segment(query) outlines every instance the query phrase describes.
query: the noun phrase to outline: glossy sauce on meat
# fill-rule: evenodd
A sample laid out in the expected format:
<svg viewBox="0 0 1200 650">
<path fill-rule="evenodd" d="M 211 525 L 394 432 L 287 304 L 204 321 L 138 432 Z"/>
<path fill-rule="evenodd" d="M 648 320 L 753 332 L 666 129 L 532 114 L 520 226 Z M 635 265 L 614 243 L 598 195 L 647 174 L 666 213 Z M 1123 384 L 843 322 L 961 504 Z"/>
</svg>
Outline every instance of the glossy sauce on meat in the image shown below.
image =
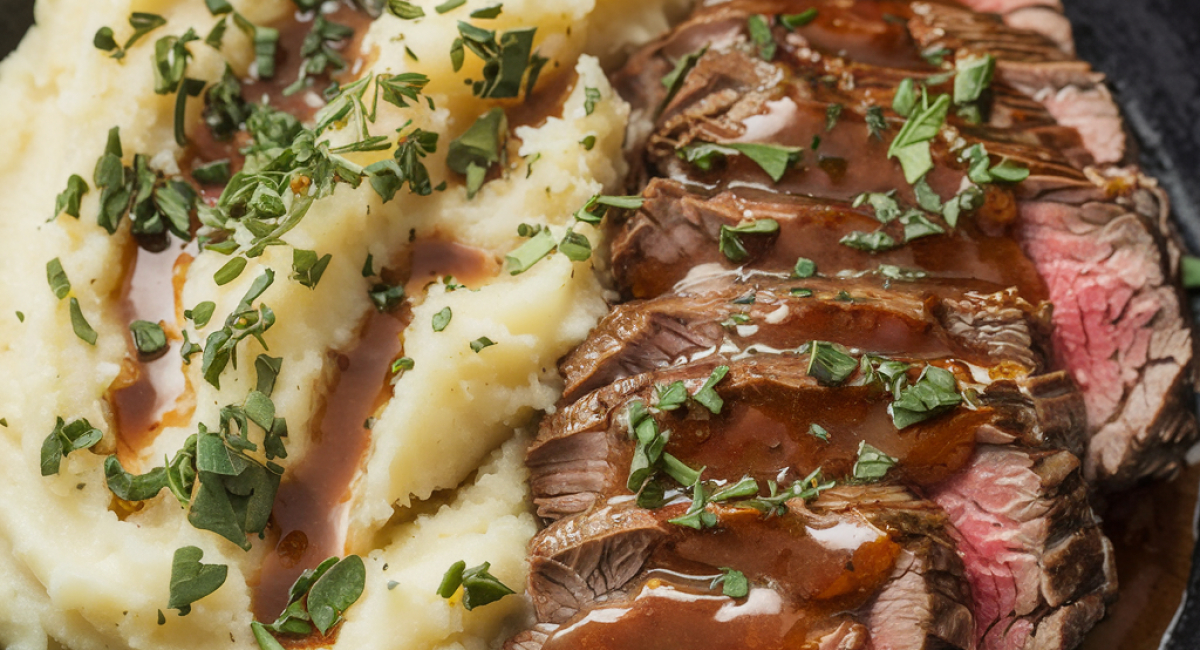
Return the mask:
<svg viewBox="0 0 1200 650">
<path fill-rule="evenodd" d="M 590 648 L 657 649 L 665 646 L 728 649 L 785 650 L 800 646 L 829 631 L 847 618 L 842 613 L 861 607 L 888 578 L 900 548 L 885 532 L 863 522 L 845 521 L 820 529 L 810 527 L 811 522 L 792 514 L 768 517 L 752 509 L 721 508 L 718 526 L 698 531 L 678 527 L 655 549 L 648 561 L 645 577 L 629 591 L 633 597 L 592 609 L 561 627 L 545 645 L 545 649 Z M 745 575 L 752 587 L 745 598 L 727 598 L 712 581 L 722 575 L 721 567 L 734 567 Z M 655 513 L 662 521 L 685 513 L 687 505 L 666 506 Z"/>
</svg>

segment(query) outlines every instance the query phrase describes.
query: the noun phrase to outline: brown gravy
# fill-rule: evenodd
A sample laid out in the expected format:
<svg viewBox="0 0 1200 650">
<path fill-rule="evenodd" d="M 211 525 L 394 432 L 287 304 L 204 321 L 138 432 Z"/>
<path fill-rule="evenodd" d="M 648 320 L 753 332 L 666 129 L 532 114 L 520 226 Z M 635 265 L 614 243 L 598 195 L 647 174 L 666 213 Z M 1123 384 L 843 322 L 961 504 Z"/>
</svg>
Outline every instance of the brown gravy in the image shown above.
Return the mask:
<svg viewBox="0 0 1200 650">
<path fill-rule="evenodd" d="M 1139 487 L 1113 497 L 1104 518 L 1104 530 L 1114 545 L 1120 589 L 1117 602 L 1109 607 L 1107 617 L 1090 633 L 1081 650 L 1157 650 L 1181 603 L 1187 589 L 1195 543 L 1194 520 L 1200 486 L 1200 466 L 1189 466 L 1177 480 Z"/>
<path fill-rule="evenodd" d="M 181 292 L 195 247 L 190 244 L 180 247 L 174 246 L 160 253 L 153 253 L 137 247 L 123 287 L 122 314 L 126 321 L 144 320 L 161 324 L 167 336 L 170 349 L 155 361 L 138 361 L 131 334 L 126 333 L 130 354 L 123 363 L 122 371 L 109 390 L 108 397 L 116 422 L 118 457 L 126 468 L 136 467 L 139 452 L 150 444 L 163 428 L 184 425 L 189 421 L 195 406 L 195 398 L 184 372 L 178 353 L 181 336 L 179 327 L 182 317 Z"/>
<path fill-rule="evenodd" d="M 343 554 L 342 521 L 347 515 L 349 485 L 361 466 L 371 436 L 367 422 L 386 402 L 390 393 L 390 366 L 402 351 L 401 335 L 406 323 L 395 316 L 371 312 L 358 345 L 346 355 L 335 358 L 340 373 L 313 430 L 313 439 L 306 460 L 288 468 L 276 498 L 272 518 L 274 551 L 266 555 L 254 593 L 253 604 L 256 618 L 261 621 L 273 621 L 286 605 L 288 589 L 301 572 L 314 567 L 328 557 Z"/>
</svg>

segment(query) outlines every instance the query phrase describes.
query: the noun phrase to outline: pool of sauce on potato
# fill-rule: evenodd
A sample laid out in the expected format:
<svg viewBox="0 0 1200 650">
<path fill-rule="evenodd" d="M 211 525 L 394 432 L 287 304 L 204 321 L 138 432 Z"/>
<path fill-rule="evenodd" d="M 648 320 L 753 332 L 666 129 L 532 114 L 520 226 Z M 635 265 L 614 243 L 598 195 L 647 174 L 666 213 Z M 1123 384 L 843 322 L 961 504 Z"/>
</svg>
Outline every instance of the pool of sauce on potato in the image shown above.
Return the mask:
<svg viewBox="0 0 1200 650">
<path fill-rule="evenodd" d="M 408 321 L 406 307 L 398 314 L 370 314 L 358 343 L 347 355 L 333 355 L 337 376 L 324 406 L 319 411 L 308 462 L 290 467 L 278 495 L 268 539 L 273 551 L 267 554 L 258 584 L 254 585 L 254 608 L 257 620 L 271 622 L 286 603 L 287 589 L 298 574 L 332 555 L 343 555 L 340 518 L 344 517 L 350 483 L 363 462 L 369 439 L 368 419 L 381 410 L 391 395 L 391 363 L 403 353 L 401 334 Z M 1082 646 L 1086 650 L 1149 650 L 1158 647 L 1186 589 L 1195 539 L 1193 526 L 1200 481 L 1200 468 L 1190 467 L 1177 480 L 1140 487 L 1110 499 L 1103 526 L 1115 546 L 1121 596 Z M 176 372 L 182 306 L 134 298 L 149 291 L 161 294 L 165 283 L 177 297 L 192 254 L 172 249 L 157 254 L 138 249 L 128 274 L 125 305 L 128 318 L 161 321 L 172 346 L 166 356 L 151 362 L 128 361 L 109 393 L 118 430 L 118 453 L 128 467 L 162 427 L 187 424 L 195 404 L 190 387 L 175 380 L 163 387 L 160 377 Z M 423 285 L 449 274 L 467 285 L 498 272 L 498 262 L 480 251 L 437 239 L 416 244 L 411 258 L 406 261 L 409 293 L 417 293 Z M 308 26 L 294 21 L 282 26 L 278 75 L 274 81 L 246 83 L 245 92 L 250 102 L 269 97 L 272 104 L 308 120 L 314 111 L 302 93 L 284 98 L 280 90 L 295 77 L 300 59 L 295 54 Z M 207 161 L 230 157 L 236 171 L 240 166 L 242 141 L 216 142 L 203 127 L 193 134 L 193 147 L 181 166 L 186 170 Z M 356 34 L 346 48 L 350 72 L 365 63 L 358 47 L 370 19 L 343 4 L 329 19 L 356 27 Z M 561 105 L 574 75 L 561 74 L 559 80 L 537 94 L 546 100 L 533 103 Z M 512 125 L 539 124 L 556 109 L 512 107 Z M 709 606 L 698 600 L 689 609 L 701 617 Z M 284 639 L 293 648 L 318 639 Z M 203 194 L 210 201 L 220 194 L 209 187 Z M 855 53 L 870 58 L 871 48 Z M 915 60 L 902 67 L 921 67 Z"/>
</svg>

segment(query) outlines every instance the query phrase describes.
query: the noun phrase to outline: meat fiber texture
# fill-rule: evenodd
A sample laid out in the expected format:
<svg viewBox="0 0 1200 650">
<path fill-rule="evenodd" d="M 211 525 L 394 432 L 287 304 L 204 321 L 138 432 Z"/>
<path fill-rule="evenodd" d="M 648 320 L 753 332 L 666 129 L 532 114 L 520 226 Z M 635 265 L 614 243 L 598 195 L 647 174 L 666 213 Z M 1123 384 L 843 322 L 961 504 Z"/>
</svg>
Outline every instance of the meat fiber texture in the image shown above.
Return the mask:
<svg viewBox="0 0 1200 650">
<path fill-rule="evenodd" d="M 102 466 L 116 436 L 106 395 L 125 358 L 127 329 L 117 305 L 134 246 L 127 223 L 112 237 L 96 225 L 99 191 L 87 193 L 79 220 L 64 215 L 48 225 L 56 195 L 73 172 L 90 180 L 110 126 L 120 126 L 127 161 L 139 151 L 170 171 L 184 152 L 173 141 L 174 96 L 155 95 L 150 58 L 157 37 L 193 28 L 206 35 L 215 20 L 199 0 L 38 2 L 38 25 L 0 69 L 0 112 L 5 118 L 0 179 L 9 190 L 0 201 L 0 385 L 0 454 L 10 461 L 0 480 L 0 646 L 12 650 L 131 648 L 256 648 L 249 628 L 251 587 L 269 545 L 259 542 L 247 553 L 212 533 L 193 528 L 167 491 L 122 521 L 111 509 Z M 594 265 L 554 256 L 521 276 L 501 275 L 475 292 L 431 290 L 415 297 L 414 321 L 404 337 L 416 367 L 396 383 L 392 400 L 374 425 L 365 474 L 353 485 L 351 516 L 344 516 L 345 551 L 367 557 L 367 592 L 348 614 L 335 648 L 481 648 L 503 635 L 505 618 L 520 614 L 520 598 L 470 613 L 432 594 L 438 577 L 454 560 L 491 561 L 492 571 L 510 585 L 523 582 L 525 543 L 536 529 L 528 509 L 520 443 L 505 443 L 538 411 L 552 406 L 562 385 L 554 362 L 581 340 L 607 308 Z M 319 410 L 331 389 L 332 358 L 353 348 L 372 308 L 360 270 L 369 252 L 377 261 L 404 255 L 412 235 L 446 237 L 502 256 L 520 244 L 518 223 L 543 224 L 561 236 L 576 209 L 595 193 L 616 190 L 624 173 L 619 153 L 628 109 L 611 91 L 593 53 L 608 56 L 632 46 L 614 25 L 629 22 L 664 27 L 662 3 L 506 1 L 497 29 L 537 25 L 541 53 L 552 58 L 542 82 L 573 73 L 580 77 L 559 118 L 519 131 L 520 156 L 542 155 L 532 174 L 522 165 L 468 201 L 460 184 L 428 198 L 402 193 L 384 206 L 366 183 L 317 202 L 286 242 L 333 256 L 315 291 L 291 281 L 291 254 L 286 247 L 271 247 L 235 281 L 218 289 L 211 279 L 227 258 L 206 250 L 192 264 L 182 288 L 183 305 L 214 300 L 218 317 L 204 329 L 190 328 L 191 340 L 203 340 L 265 269 L 274 269 L 277 281 L 263 296 L 278 318 L 267 338 L 271 355 L 285 359 L 272 399 L 290 426 L 288 466 L 309 456 Z M 427 1 L 427 20 L 413 23 L 385 15 L 370 28 L 366 46 L 378 48 L 371 67 L 362 70 L 428 73 L 437 111 L 409 111 L 382 104 L 374 131 L 389 134 L 409 120 L 442 136 L 439 151 L 426 160 L 436 186 L 446 177 L 445 146 L 487 108 L 461 80 L 478 72 L 476 60 L 456 75 L 445 52 L 456 35 L 456 16 L 494 3 L 472 0 L 454 15 L 440 16 Z M 181 369 L 196 392 L 197 409 L 186 426 L 166 428 L 128 470 L 140 473 L 162 463 L 201 422 L 215 424 L 220 404 L 239 403 L 254 385 L 253 359 L 263 347 L 246 340 L 238 368 L 227 368 L 218 390 L 201 379 L 199 362 Z M 187 544 L 204 549 L 203 563 L 228 565 L 228 580 L 183 618 L 166 609 L 173 551 Z M 105 433 L 96 453 L 74 452 L 56 477 L 39 476 L 39 449 L 58 416 L 87 418 Z M 133 10 L 162 14 L 169 24 L 139 42 L 119 64 L 91 46 L 100 26 L 122 28 Z M 46 286 L 45 263 L 60 257 L 84 313 L 100 336 L 91 347 L 73 335 L 67 308 Z M 295 12 L 292 1 L 235 2 L 237 9 L 256 24 L 269 24 Z M 220 54 L 194 42 L 187 75 L 213 81 L 224 71 Z M 223 50 L 238 73 L 246 75 L 254 52 L 239 30 L 229 29 Z M 430 316 L 445 307 L 453 308 L 453 324 L 432 334 Z M 189 133 L 202 129 L 201 102 L 192 101 L 184 118 Z M 476 355 L 468 343 L 482 335 L 498 343 Z M 602 94 L 590 116 L 583 106 L 588 86 Z M 334 145 L 352 141 L 353 133 L 333 131 Z M 577 144 L 589 134 L 598 138 L 590 151 Z M 359 161 L 366 165 L 391 153 L 379 151 Z M 437 490 L 440 502 L 423 504 Z"/>
</svg>

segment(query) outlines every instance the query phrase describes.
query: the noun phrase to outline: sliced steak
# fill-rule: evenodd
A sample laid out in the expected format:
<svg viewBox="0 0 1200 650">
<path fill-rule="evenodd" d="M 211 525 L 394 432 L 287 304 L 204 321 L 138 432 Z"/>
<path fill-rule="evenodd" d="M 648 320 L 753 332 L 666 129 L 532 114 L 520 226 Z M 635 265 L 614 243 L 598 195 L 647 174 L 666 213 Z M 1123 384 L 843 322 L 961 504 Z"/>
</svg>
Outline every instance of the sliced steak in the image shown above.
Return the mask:
<svg viewBox="0 0 1200 650">
<path fill-rule="evenodd" d="M 1076 457 L 1067 452 L 1039 452 L 1010 447 L 981 447 L 967 468 L 932 491 L 931 498 L 945 509 L 952 522 L 973 594 L 977 644 L 983 649 L 1072 648 L 1103 614 L 1105 604 L 1116 595 L 1116 578 L 1111 547 L 1087 501 L 1087 489 Z"/>
<path fill-rule="evenodd" d="M 1086 463 L 1087 477 L 1117 489 L 1145 477 L 1171 477 L 1181 468 L 1187 448 L 1197 440 L 1196 422 L 1191 412 L 1194 340 L 1177 281 L 1180 250 L 1172 231 L 1165 199 L 1150 180 L 1124 172 L 1098 178 L 1091 191 L 1021 203 L 1021 240 L 1026 251 L 1046 279 L 1055 308 L 1053 338 L 1057 364 L 1070 370 L 1085 396 L 1092 436 Z"/>
<path fill-rule="evenodd" d="M 778 193 L 752 188 L 737 188 L 709 197 L 689 191 L 682 182 L 657 178 L 644 189 L 644 205 L 619 230 L 612 243 L 613 273 L 626 296 L 645 299 L 667 292 L 697 265 L 717 264 L 733 270 L 744 265 L 764 271 L 787 272 L 793 268 L 799 256 L 813 260 L 826 274 L 842 271 L 874 271 L 882 264 L 923 270 L 933 277 L 980 280 L 1004 287 L 1017 286 L 1025 298 L 1036 303 L 1046 294 L 1043 282 L 1014 239 L 1006 234 L 1004 225 L 994 223 L 999 232 L 990 232 L 993 222 L 973 220 L 942 235 L 921 238 L 891 250 L 871 253 L 839 243 L 854 232 L 869 233 L 882 226 L 869 207 L 854 208 L 848 203 Z M 777 234 L 740 236 L 749 257 L 734 262 L 720 248 L 722 228 L 734 228 L 756 219 L 774 219 L 780 227 Z M 904 225 L 895 219 L 884 229 L 903 242 Z M 1010 222 L 1015 216 L 1015 205 L 1008 198 L 1007 206 Z M 1004 194 L 996 194 L 998 203 L 1005 203 Z"/>
<path fill-rule="evenodd" d="M 665 522 L 688 508 L 687 502 L 650 512 L 624 504 L 606 506 L 547 528 L 532 541 L 529 586 L 541 626 L 510 641 L 509 648 L 651 648 L 669 638 L 673 644 L 710 648 L 747 648 L 818 647 L 832 650 L 968 648 L 973 628 L 961 563 L 953 551 L 944 516 L 931 504 L 898 487 L 864 486 L 834 490 L 808 506 L 793 499 L 784 514 L 770 517 L 740 507 L 708 506 L 719 518 L 714 529 L 694 530 Z M 749 594 L 739 598 L 724 596 L 712 580 L 721 575 L 721 567 L 736 568 L 750 581 Z M 903 605 L 903 616 L 891 614 Z"/>
<path fill-rule="evenodd" d="M 698 404 L 652 414 L 660 431 L 671 431 L 664 450 L 692 467 L 706 467 L 705 477 L 735 482 L 747 474 L 760 482 L 797 480 L 818 468 L 835 480 L 850 476 L 863 440 L 900 461 L 889 475 L 919 485 L 933 485 L 957 471 L 969 460 L 976 442 L 1013 442 L 1080 449 L 1083 441 L 1082 406 L 1069 381 L 1063 375 L 990 380 L 975 376 L 963 365 L 947 362 L 964 386 L 973 386 L 979 393 L 977 408 L 959 407 L 898 431 L 889 414 L 892 394 L 877 381 L 862 385 L 862 374 L 852 376 L 844 386 L 826 386 L 807 374 L 807 354 L 772 354 L 727 361 L 728 375 L 715 386 L 724 403 L 718 414 Z M 526 459 L 537 512 L 547 520 L 572 515 L 612 497 L 631 495 L 627 484 L 635 449 L 626 414 L 633 402 L 656 406 L 658 389 L 680 380 L 692 395 L 708 380 L 718 360 L 709 359 L 630 377 L 593 392 L 544 420 Z M 813 433 L 813 424 L 827 431 L 828 441 Z M 907 372 L 914 378 L 924 365 L 917 364 Z"/>
<path fill-rule="evenodd" d="M 1044 368 L 1043 351 L 1048 343 L 1050 311 L 1048 303 L 1034 307 L 1010 290 L 1000 290 L 984 283 L 949 283 L 926 279 L 892 279 L 878 273 L 856 278 L 797 278 L 759 273 L 719 272 L 695 275 L 670 293 L 648 301 L 637 301 L 618 306 L 559 366 L 565 380 L 564 399 L 566 403 L 619 379 L 715 354 L 725 358 L 755 350 L 793 349 L 816 339 L 888 356 L 897 354 L 916 359 L 956 358 L 985 368 L 1007 363 L 1021 366 L 1027 375 Z M 900 277 L 904 270 L 884 268 L 886 272 Z"/>
</svg>

